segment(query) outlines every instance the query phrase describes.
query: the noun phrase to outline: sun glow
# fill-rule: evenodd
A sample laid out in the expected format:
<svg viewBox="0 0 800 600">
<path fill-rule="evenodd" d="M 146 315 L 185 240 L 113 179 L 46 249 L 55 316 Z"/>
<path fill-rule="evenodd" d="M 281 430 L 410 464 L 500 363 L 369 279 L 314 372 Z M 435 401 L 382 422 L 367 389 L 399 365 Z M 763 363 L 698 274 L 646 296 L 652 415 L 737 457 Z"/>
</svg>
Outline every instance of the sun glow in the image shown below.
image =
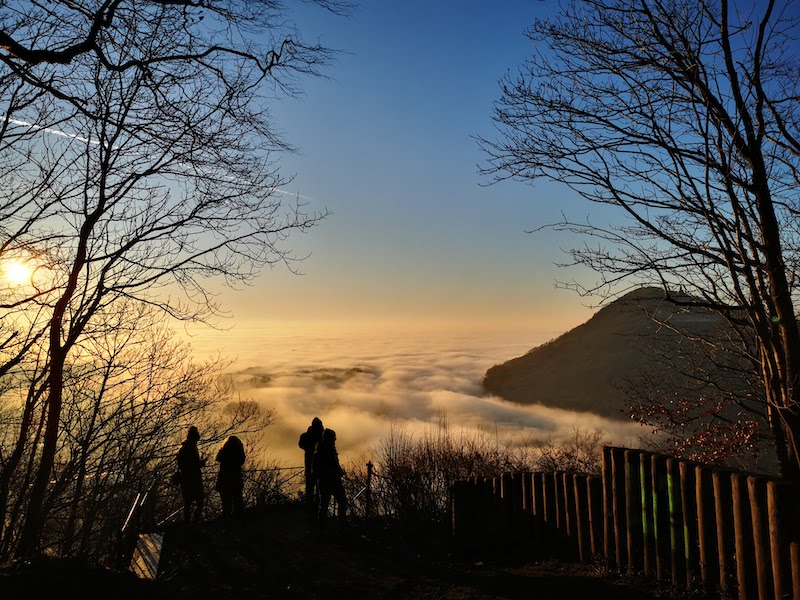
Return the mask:
<svg viewBox="0 0 800 600">
<path fill-rule="evenodd" d="M 31 282 L 33 274 L 33 269 L 22 261 L 14 260 L 8 260 L 3 263 L 2 268 L 3 275 L 7 282 L 12 285 L 23 285 Z"/>
</svg>

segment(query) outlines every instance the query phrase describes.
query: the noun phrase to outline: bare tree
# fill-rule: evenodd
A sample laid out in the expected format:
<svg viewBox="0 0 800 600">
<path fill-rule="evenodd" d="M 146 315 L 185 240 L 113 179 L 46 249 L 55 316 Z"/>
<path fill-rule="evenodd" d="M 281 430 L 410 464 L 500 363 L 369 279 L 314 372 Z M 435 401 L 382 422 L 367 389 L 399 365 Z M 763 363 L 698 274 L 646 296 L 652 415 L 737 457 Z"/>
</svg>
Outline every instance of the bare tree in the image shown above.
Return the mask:
<svg viewBox="0 0 800 600">
<path fill-rule="evenodd" d="M 212 2 L 188 0 L 80 0 L 76 2 L 53 2 L 23 1 L 4 6 L 0 12 L 0 76 L 23 82 L 90 115 L 94 114 L 90 96 L 83 95 L 71 85 L 77 66 L 93 64 L 108 72 L 172 70 L 176 65 L 200 65 L 222 86 L 238 77 L 236 65 L 248 64 L 252 69 L 247 78 L 255 85 L 265 79 L 279 87 L 293 87 L 292 73 L 314 73 L 331 58 L 330 50 L 318 43 L 307 43 L 293 25 L 284 0 L 223 0 Z M 341 15 L 351 14 L 352 4 L 338 0 L 309 0 L 323 9 Z M 141 39 L 131 39 L 131 33 L 143 34 Z"/>
<path fill-rule="evenodd" d="M 108 330 L 84 336 L 76 345 L 65 371 L 63 406 L 54 466 L 45 499 L 46 531 L 39 543 L 52 554 L 108 562 L 113 559 L 119 530 L 132 499 L 155 481 L 162 492 L 175 463 L 175 452 L 189 425 L 197 425 L 203 433 L 203 445 L 217 444 L 228 435 L 260 432 L 272 422 L 274 412 L 238 397 L 221 374 L 228 363 L 220 360 L 194 363 L 188 343 L 176 341 L 164 324 L 164 316 L 145 304 L 129 304 L 106 319 Z M 3 476 L 11 482 L 5 489 L 0 547 L 0 556 L 11 556 L 19 540 L 29 499 L 30 467 L 35 466 L 30 461 L 27 468 L 12 469 L 9 463 L 3 463 Z M 33 458 L 36 439 L 30 437 L 17 446 L 26 458 Z M 18 431 L 17 424 L 12 419 L 0 426 L 2 435 Z M 38 405 L 34 414 L 44 416 L 43 407 Z M 173 497 L 173 508 L 179 505 Z"/>
<path fill-rule="evenodd" d="M 572 250 L 573 263 L 588 265 L 603 275 L 599 283 L 583 292 L 617 291 L 621 286 L 655 282 L 668 294 L 681 288 L 695 298 L 691 302 L 717 311 L 751 334 L 765 392 L 764 398 L 784 475 L 800 481 L 800 340 L 794 306 L 798 257 L 798 177 L 800 170 L 797 48 L 793 34 L 795 22 L 784 3 L 773 0 L 758 6 L 748 3 L 652 0 L 589 0 L 568 4 L 556 20 L 538 20 L 527 32 L 536 50 L 517 75 L 503 79 L 503 95 L 495 109 L 498 138 L 481 142 L 489 157 L 488 174 L 527 181 L 545 178 L 564 183 L 592 202 L 619 207 L 629 221 L 624 225 L 604 227 L 564 219 L 556 228 L 596 236 L 600 243 Z"/>
<path fill-rule="evenodd" d="M 38 466 L 31 488 L 17 552 L 28 555 L 37 549 L 45 517 L 45 501 L 58 448 L 68 364 L 81 338 L 114 331 L 107 319 L 125 302 L 144 303 L 179 319 L 204 320 L 219 313 L 210 289 L 214 278 L 230 285 L 249 281 L 265 267 L 282 263 L 292 270 L 296 258 L 285 243 L 290 233 L 309 230 L 325 216 L 325 211 L 307 212 L 301 203 L 287 204 L 279 187 L 287 182 L 278 172 L 274 156 L 291 149 L 272 125 L 266 101 L 273 93 L 295 93 L 295 75 L 317 73 L 333 56 L 324 46 L 304 43 L 289 23 L 283 2 L 268 0 L 235 0 L 211 3 L 112 0 L 107 2 L 18 3 L 0 8 L 0 84 L 16 92 L 16 100 L 5 103 L 0 217 L 3 255 L 20 257 L 35 265 L 37 273 L 29 285 L 3 291 L 2 331 L 12 342 L 6 359 L 7 371 L 41 339 L 46 340 L 38 377 L 43 378 L 26 407 L 42 401 L 41 451 L 31 453 Z M 30 440 L 31 421 L 22 418 L 19 439 Z M 323 8 L 347 12 L 345 5 L 320 0 Z"/>
</svg>

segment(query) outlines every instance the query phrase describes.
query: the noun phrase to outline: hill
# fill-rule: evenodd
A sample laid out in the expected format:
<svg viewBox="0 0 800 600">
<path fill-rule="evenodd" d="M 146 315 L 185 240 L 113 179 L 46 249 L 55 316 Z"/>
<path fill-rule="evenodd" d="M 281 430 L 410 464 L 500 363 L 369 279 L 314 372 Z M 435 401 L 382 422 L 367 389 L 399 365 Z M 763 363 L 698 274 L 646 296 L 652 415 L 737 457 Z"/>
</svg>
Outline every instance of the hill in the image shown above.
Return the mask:
<svg viewBox="0 0 800 600">
<path fill-rule="evenodd" d="M 686 370 L 699 371 L 709 363 L 701 348 L 685 336 L 711 338 L 724 336 L 729 327 L 723 318 L 705 309 L 684 307 L 665 300 L 663 291 L 658 288 L 642 288 L 626 295 L 602 308 L 590 320 L 555 339 L 531 350 L 526 354 L 490 368 L 483 378 L 483 386 L 486 391 L 507 400 L 523 404 L 537 404 L 577 411 L 590 412 L 614 419 L 625 419 L 626 393 L 644 379 L 660 384 L 666 390 L 672 385 L 685 384 L 686 377 L 680 373 Z"/>
</svg>

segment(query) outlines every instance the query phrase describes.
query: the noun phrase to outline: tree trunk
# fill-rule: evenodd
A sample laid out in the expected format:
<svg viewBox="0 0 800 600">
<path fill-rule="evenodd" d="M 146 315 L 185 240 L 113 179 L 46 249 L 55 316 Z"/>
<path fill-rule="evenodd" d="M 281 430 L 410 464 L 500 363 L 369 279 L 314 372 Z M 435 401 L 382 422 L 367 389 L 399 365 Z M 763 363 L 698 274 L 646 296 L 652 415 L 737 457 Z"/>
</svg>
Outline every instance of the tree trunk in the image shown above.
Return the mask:
<svg viewBox="0 0 800 600">
<path fill-rule="evenodd" d="M 783 422 L 784 434 L 782 449 L 785 455 L 782 475 L 800 487 L 800 455 L 797 445 L 800 441 L 800 415 L 797 410 L 800 405 L 800 390 L 797 385 L 800 378 L 800 336 L 784 262 L 779 226 L 770 192 L 768 175 L 760 152 L 754 152 L 753 183 L 757 191 L 755 196 L 758 213 L 760 218 L 765 266 L 770 298 L 776 314 L 770 316 L 776 327 L 778 336 L 766 350 L 774 352 L 779 371 L 773 375 L 778 378 L 778 382 L 766 382 L 768 401 L 773 401 Z M 774 385 L 780 390 L 777 397 L 769 398 Z"/>
<path fill-rule="evenodd" d="M 63 373 L 66 354 L 60 343 L 60 318 L 58 324 L 52 327 L 51 336 L 51 367 L 48 379 L 49 393 L 47 404 L 47 417 L 39 466 L 31 490 L 26 516 L 17 550 L 17 557 L 29 557 L 38 552 L 42 528 L 44 524 L 44 502 L 55 460 L 61 411 L 63 400 Z M 52 339 L 55 334 L 58 339 Z"/>
<path fill-rule="evenodd" d="M 81 456 L 68 518 L 65 527 L 61 552 L 62 556 L 67 557 L 72 555 L 73 548 L 79 509 L 81 502 L 86 474 L 87 449 L 88 441 L 82 450 Z"/>
<path fill-rule="evenodd" d="M 31 389 L 25 405 L 16 443 L 11 454 L 0 472 L 0 541 L 4 537 L 7 526 L 11 524 L 7 514 L 11 481 L 24 454 L 26 445 L 29 441 L 28 437 L 33 418 L 35 404 L 40 395 Z M 0 554 L 3 559 L 8 557 Z M 34 382 L 30 386 L 33 388 Z"/>
</svg>

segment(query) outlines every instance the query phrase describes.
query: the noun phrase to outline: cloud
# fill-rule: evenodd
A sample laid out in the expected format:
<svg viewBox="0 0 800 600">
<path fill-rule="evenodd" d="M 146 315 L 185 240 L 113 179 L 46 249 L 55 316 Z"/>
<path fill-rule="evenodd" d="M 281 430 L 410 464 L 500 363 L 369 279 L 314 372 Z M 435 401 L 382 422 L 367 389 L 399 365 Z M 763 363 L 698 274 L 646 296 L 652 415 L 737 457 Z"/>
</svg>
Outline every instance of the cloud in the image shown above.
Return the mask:
<svg viewBox="0 0 800 600">
<path fill-rule="evenodd" d="M 316 415 L 337 432 L 337 444 L 343 461 L 369 459 L 392 429 L 400 425 L 409 433 L 421 433 L 434 426 L 444 414 L 450 428 L 468 432 L 488 432 L 512 443 L 570 436 L 576 427 L 602 430 L 610 443 L 632 446 L 645 431 L 637 424 L 609 420 L 592 414 L 578 413 L 542 406 L 521 406 L 484 393 L 480 383 L 486 368 L 527 351 L 531 346 L 518 341 L 502 343 L 482 337 L 404 337 L 392 339 L 366 337 L 336 338 L 336 343 L 321 343 L 318 338 L 276 339 L 246 359 L 251 364 L 232 373 L 236 385 L 243 395 L 277 410 L 277 421 L 265 431 L 262 441 L 270 455 L 286 466 L 302 464 L 302 452 L 297 445 L 298 438 Z"/>
</svg>

